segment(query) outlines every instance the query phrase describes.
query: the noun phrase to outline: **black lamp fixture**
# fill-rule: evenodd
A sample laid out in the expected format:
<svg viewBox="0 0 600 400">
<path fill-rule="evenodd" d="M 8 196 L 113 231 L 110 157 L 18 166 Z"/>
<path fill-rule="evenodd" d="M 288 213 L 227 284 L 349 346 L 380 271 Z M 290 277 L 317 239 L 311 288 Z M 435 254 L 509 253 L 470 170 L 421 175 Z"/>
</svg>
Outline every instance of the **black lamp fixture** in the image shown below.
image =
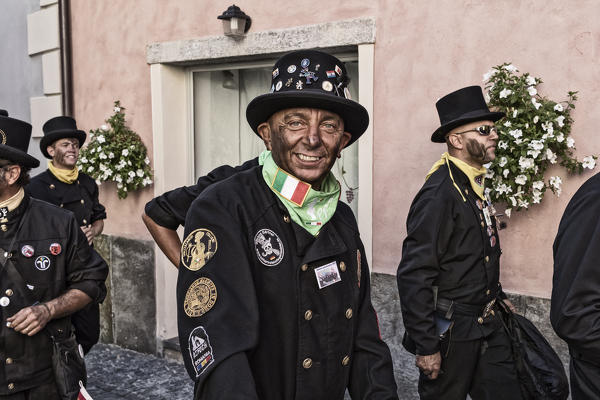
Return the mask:
<svg viewBox="0 0 600 400">
<path fill-rule="evenodd" d="M 223 24 L 224 34 L 231 37 L 236 38 L 242 38 L 249 29 L 251 25 L 251 18 L 247 15 L 238 7 L 235 4 L 231 6 L 216 18 L 223 20 Z"/>
</svg>

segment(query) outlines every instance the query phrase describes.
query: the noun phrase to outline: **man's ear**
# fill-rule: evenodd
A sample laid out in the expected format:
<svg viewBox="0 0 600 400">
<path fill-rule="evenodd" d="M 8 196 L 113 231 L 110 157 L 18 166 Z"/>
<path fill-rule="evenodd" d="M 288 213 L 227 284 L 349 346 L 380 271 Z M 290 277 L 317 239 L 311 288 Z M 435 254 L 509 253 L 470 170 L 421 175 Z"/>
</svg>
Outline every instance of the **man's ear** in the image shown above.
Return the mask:
<svg viewBox="0 0 600 400">
<path fill-rule="evenodd" d="M 10 167 L 9 174 L 7 181 L 7 183 L 9 186 L 14 184 L 19 178 L 21 173 L 21 168 L 19 165 L 15 165 Z"/>
<path fill-rule="evenodd" d="M 53 145 L 47 146 L 47 150 L 46 148 L 48 154 L 53 158 L 55 154 L 55 150 Z"/>
<path fill-rule="evenodd" d="M 449 147 L 459 150 L 463 150 L 463 143 L 461 135 L 451 134 L 450 133 L 447 137 L 447 143 Z"/>
<path fill-rule="evenodd" d="M 258 133 L 262 139 L 264 143 L 267 150 L 271 150 L 271 134 L 272 134 L 270 126 L 268 122 L 262 122 L 257 128 Z"/>
</svg>

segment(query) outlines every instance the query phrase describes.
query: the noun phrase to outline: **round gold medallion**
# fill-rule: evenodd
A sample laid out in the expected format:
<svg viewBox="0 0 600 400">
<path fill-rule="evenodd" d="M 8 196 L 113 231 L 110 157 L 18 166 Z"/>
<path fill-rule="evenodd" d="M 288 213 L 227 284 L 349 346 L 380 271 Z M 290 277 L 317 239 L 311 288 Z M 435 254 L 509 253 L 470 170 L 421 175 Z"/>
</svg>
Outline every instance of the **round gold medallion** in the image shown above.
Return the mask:
<svg viewBox="0 0 600 400">
<path fill-rule="evenodd" d="M 195 271 L 200 269 L 213 257 L 217 250 L 217 240 L 214 234 L 210 230 L 204 229 L 196 229 L 187 236 L 182 245 L 181 250 L 181 257 L 183 265 L 190 270 Z"/>
<path fill-rule="evenodd" d="M 187 290 L 184 303 L 184 310 L 186 314 L 191 317 L 200 317 L 211 309 L 216 302 L 217 296 L 217 290 L 215 284 L 209 278 L 201 277 L 193 282 Z"/>
</svg>

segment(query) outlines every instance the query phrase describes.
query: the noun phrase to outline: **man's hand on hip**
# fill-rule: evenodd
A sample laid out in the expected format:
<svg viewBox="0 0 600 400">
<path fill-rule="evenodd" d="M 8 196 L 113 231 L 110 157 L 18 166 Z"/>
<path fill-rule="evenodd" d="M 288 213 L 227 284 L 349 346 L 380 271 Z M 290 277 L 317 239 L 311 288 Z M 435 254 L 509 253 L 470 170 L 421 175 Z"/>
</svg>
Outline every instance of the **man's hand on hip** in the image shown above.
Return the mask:
<svg viewBox="0 0 600 400">
<path fill-rule="evenodd" d="M 426 355 L 424 356 L 420 355 L 416 355 L 415 365 L 427 376 L 432 380 L 437 378 L 439 374 L 441 366 L 441 355 L 439 351 L 437 353 L 430 355 Z"/>
</svg>

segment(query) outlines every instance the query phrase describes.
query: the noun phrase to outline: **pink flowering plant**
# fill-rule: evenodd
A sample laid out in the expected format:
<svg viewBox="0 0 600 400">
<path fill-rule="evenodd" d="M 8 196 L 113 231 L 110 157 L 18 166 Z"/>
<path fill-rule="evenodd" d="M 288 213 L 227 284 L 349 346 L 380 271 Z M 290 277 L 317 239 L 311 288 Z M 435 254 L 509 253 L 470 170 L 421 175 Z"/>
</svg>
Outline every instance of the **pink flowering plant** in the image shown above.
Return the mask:
<svg viewBox="0 0 600 400">
<path fill-rule="evenodd" d="M 582 163 L 574 157 L 575 141 L 570 135 L 573 121 L 571 111 L 575 108 L 576 92 L 568 92 L 566 100 L 557 102 L 542 96 L 537 92 L 542 80 L 527 73 L 520 73 L 510 62 L 495 67 L 484 75 L 486 98 L 491 109 L 506 112 L 506 117 L 497 122 L 499 139 L 495 159 L 488 169 L 487 178 L 491 180 L 491 201 L 505 203 L 507 207 L 505 213 L 509 218 L 513 208 L 517 211 L 528 209 L 532 204 L 540 204 L 548 188 L 558 197 L 561 193 L 562 178 L 557 175 L 545 180 L 545 173 L 548 167 L 557 163 L 565 168 L 568 173 L 581 173 L 585 169 L 595 169 L 597 156 L 593 155 L 584 157 Z"/>
<path fill-rule="evenodd" d="M 126 125 L 124 109 L 118 100 L 114 102 L 114 114 L 108 118 L 100 128 L 90 131 L 88 144 L 81 150 L 78 165 L 81 170 L 95 179 L 99 186 L 102 182 L 112 181 L 116 183 L 119 198 L 125 199 L 129 192 L 145 187 L 153 183 L 153 174 L 147 154 L 147 150 L 140 137 Z"/>
</svg>

